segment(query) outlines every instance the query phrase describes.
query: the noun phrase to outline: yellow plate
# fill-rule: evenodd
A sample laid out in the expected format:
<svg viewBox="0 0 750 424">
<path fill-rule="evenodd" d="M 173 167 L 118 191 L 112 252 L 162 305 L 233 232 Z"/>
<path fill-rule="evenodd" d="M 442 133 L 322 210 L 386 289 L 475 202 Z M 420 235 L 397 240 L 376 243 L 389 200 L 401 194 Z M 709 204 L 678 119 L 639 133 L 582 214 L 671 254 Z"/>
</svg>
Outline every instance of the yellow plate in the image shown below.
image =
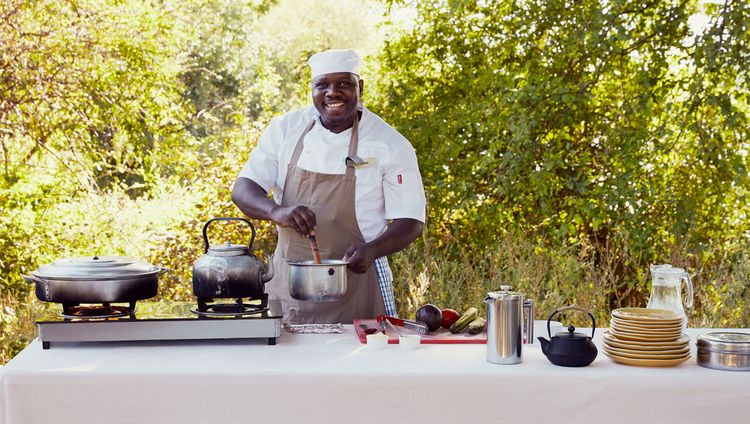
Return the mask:
<svg viewBox="0 0 750 424">
<path fill-rule="evenodd" d="M 690 346 L 685 346 L 684 348 L 671 350 L 646 351 L 642 351 L 630 349 L 622 349 L 611 346 L 606 343 L 603 346 L 603 350 L 613 354 L 630 358 L 645 359 L 677 359 L 690 354 Z"/>
<path fill-rule="evenodd" d="M 665 323 L 680 322 L 683 318 L 681 315 L 673 311 L 658 309 L 636 308 L 620 308 L 612 311 L 612 315 L 615 317 L 626 320 L 650 322 L 660 322 Z"/>
<path fill-rule="evenodd" d="M 657 347 L 663 348 L 666 347 L 681 347 L 682 345 L 689 344 L 690 338 L 688 335 L 683 333 L 679 338 L 673 341 L 655 341 L 651 340 L 643 341 L 622 339 L 618 334 L 609 331 L 604 331 L 602 334 L 603 339 L 607 341 L 613 341 L 632 346 Z"/>
<path fill-rule="evenodd" d="M 667 343 L 676 341 L 680 338 L 680 334 L 670 335 L 663 335 L 659 334 L 643 335 L 621 332 L 611 328 L 610 333 L 618 339 L 627 341 L 648 342 Z"/>
<path fill-rule="evenodd" d="M 682 358 L 665 360 L 651 359 L 640 359 L 628 358 L 612 354 L 605 351 L 604 354 L 615 362 L 626 365 L 650 367 L 669 367 L 678 365 L 690 359 L 690 354 Z"/>
<path fill-rule="evenodd" d="M 603 338 L 604 344 L 621 349 L 635 350 L 643 352 L 658 351 L 669 351 L 677 349 L 685 349 L 689 344 L 689 340 L 687 340 L 683 343 L 675 345 L 652 343 L 645 344 L 647 343 L 632 344 L 635 342 L 623 341 L 612 338 Z"/>
<path fill-rule="evenodd" d="M 644 330 L 634 329 L 630 327 L 619 325 L 611 324 L 610 331 L 617 334 L 625 334 L 644 337 L 672 337 L 675 339 L 679 338 L 682 333 L 682 329 L 679 327 L 675 329 L 665 330 Z"/>
<path fill-rule="evenodd" d="M 669 323 L 665 324 L 660 322 L 653 323 L 649 323 L 637 321 L 624 320 L 613 316 L 610 321 L 610 324 L 621 326 L 624 326 L 643 331 L 658 330 L 682 329 L 682 321 L 677 321 L 673 323 Z"/>
</svg>

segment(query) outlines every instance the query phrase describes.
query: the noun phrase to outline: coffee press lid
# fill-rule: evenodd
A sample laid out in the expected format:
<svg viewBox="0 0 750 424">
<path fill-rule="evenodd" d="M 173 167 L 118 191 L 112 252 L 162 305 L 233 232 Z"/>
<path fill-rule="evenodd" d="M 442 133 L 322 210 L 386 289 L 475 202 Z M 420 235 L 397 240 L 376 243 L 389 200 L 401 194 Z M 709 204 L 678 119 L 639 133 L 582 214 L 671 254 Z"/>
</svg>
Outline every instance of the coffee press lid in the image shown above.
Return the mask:
<svg viewBox="0 0 750 424">
<path fill-rule="evenodd" d="M 508 285 L 500 285 L 500 291 L 489 292 L 486 297 L 485 301 L 506 300 L 518 300 L 523 301 L 525 294 L 523 293 L 511 291 L 512 287 Z"/>
</svg>

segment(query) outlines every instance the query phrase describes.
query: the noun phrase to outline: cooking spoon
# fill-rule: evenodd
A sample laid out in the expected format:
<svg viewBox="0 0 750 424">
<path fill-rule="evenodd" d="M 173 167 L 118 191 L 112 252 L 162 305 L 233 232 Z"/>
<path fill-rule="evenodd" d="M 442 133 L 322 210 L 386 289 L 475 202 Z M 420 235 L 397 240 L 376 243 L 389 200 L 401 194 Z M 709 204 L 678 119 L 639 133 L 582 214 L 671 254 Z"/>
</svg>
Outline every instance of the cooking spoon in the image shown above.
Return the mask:
<svg viewBox="0 0 750 424">
<path fill-rule="evenodd" d="M 321 264 L 321 259 L 314 232 L 311 232 L 309 236 L 310 245 L 312 251 L 315 264 Z"/>
</svg>

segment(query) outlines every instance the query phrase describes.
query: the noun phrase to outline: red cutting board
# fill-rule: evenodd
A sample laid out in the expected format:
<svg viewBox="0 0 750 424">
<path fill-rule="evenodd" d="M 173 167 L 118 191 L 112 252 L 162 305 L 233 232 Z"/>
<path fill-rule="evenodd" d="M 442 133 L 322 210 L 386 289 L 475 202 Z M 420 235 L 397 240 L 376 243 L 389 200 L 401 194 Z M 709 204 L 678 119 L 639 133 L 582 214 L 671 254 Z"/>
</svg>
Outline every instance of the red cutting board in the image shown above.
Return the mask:
<svg viewBox="0 0 750 424">
<path fill-rule="evenodd" d="M 421 335 L 421 344 L 486 344 L 487 340 L 486 331 L 475 335 L 470 335 L 465 331 L 458 334 L 453 334 L 447 329 L 440 328 L 438 331 L 429 333 L 425 335 Z M 362 344 L 367 344 L 365 329 L 370 328 L 381 329 L 380 324 L 374 319 L 368 320 L 354 320 L 353 322 L 357 336 Z M 399 344 L 398 337 L 388 332 L 389 339 L 388 344 Z M 402 334 L 416 334 L 410 330 L 405 329 L 401 327 L 397 327 Z"/>
</svg>

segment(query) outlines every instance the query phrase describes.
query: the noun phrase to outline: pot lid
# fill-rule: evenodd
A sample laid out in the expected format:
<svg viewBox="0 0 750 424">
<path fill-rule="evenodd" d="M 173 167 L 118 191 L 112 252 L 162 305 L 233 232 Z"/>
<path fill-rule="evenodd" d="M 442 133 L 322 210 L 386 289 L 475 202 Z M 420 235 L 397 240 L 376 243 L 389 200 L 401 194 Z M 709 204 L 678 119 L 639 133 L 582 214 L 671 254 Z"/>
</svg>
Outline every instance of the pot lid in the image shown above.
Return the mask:
<svg viewBox="0 0 750 424">
<path fill-rule="evenodd" d="M 697 337 L 696 345 L 700 348 L 707 348 L 713 351 L 733 352 L 750 354 L 750 333 L 730 332 L 712 332 L 710 333 L 703 334 Z"/>
<path fill-rule="evenodd" d="M 559 339 L 570 340 L 584 340 L 590 338 L 586 334 L 582 333 L 575 332 L 575 326 L 570 326 L 567 328 L 568 332 L 562 332 L 556 333 L 554 337 Z"/>
<path fill-rule="evenodd" d="M 233 256 L 246 255 L 250 254 L 250 250 L 248 245 L 240 244 L 232 244 L 228 242 L 221 244 L 216 244 L 212 245 L 208 248 L 207 253 L 217 256 Z"/>
<path fill-rule="evenodd" d="M 134 258 L 117 256 L 88 256 L 59 259 L 50 264 L 43 265 L 31 273 L 36 277 L 44 279 L 67 280 L 86 280 L 119 279 L 134 278 L 156 274 L 162 269 L 146 262 Z"/>
<path fill-rule="evenodd" d="M 520 300 L 522 301 L 525 295 L 524 293 L 514 292 L 511 286 L 501 285 L 500 287 L 500 291 L 489 292 L 486 297 L 485 301 L 506 300 Z"/>
</svg>

